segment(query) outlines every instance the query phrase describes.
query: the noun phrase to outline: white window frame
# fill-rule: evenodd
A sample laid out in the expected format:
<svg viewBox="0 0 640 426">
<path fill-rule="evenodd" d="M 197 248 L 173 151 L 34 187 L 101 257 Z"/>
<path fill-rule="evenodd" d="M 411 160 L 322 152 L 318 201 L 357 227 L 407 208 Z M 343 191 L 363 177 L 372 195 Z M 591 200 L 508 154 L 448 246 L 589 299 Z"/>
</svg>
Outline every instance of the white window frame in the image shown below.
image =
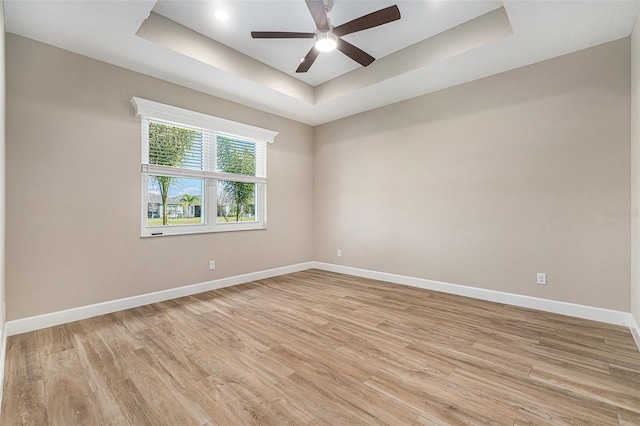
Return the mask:
<svg viewBox="0 0 640 426">
<path fill-rule="evenodd" d="M 141 237 L 149 237 L 260 229 L 266 229 L 266 198 L 267 190 L 266 165 L 267 145 L 273 143 L 278 132 L 273 131 L 204 114 L 132 96 L 130 101 L 134 108 L 136 117 L 141 117 L 141 145 L 142 149 L 141 166 Z M 264 144 L 264 176 L 250 176 L 210 171 L 201 171 L 148 164 L 148 129 L 148 120 L 158 120 L 223 136 Z M 204 179 L 205 185 L 202 201 L 204 216 L 203 224 L 148 226 L 148 178 L 153 175 L 200 179 Z M 217 184 L 218 180 L 223 180 L 256 183 L 256 203 L 255 207 L 256 221 L 217 223 Z"/>
</svg>

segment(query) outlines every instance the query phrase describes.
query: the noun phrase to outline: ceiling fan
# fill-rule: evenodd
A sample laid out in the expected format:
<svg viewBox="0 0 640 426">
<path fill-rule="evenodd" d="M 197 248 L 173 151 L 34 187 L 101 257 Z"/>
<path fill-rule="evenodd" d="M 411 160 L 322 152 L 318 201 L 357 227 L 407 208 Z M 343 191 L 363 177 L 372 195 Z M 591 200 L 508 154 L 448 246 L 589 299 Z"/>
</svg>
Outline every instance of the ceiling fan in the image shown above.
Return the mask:
<svg viewBox="0 0 640 426">
<path fill-rule="evenodd" d="M 342 36 L 392 22 L 400 19 L 400 11 L 396 5 L 381 9 L 358 18 L 336 27 L 332 26 L 327 14 L 332 8 L 333 0 L 304 0 L 312 16 L 317 28 L 316 32 L 311 33 L 303 32 L 290 32 L 256 31 L 250 32 L 253 39 L 315 38 L 315 44 L 302 60 L 295 72 L 300 73 L 308 71 L 316 59 L 320 52 L 325 52 L 337 49 L 353 60 L 366 67 L 376 59 L 359 48 L 343 40 Z"/>
</svg>

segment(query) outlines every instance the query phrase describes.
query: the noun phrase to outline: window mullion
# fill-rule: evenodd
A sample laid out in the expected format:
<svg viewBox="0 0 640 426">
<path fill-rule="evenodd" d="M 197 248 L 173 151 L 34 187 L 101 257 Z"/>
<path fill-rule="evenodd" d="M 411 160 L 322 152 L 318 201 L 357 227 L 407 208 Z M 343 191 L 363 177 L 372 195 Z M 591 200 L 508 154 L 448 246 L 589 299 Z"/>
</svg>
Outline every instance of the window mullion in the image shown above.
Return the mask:
<svg viewBox="0 0 640 426">
<path fill-rule="evenodd" d="M 265 183 L 267 182 L 266 178 L 262 178 L 253 176 L 241 175 L 226 173 L 222 173 L 218 172 L 214 174 L 216 179 L 226 181 L 242 182 L 251 183 Z"/>
<path fill-rule="evenodd" d="M 176 177 L 210 179 L 214 179 L 228 181 L 232 181 L 252 183 L 265 183 L 267 182 L 266 178 L 217 172 L 186 169 L 157 165 L 144 164 L 141 168 L 141 172 L 153 175 Z"/>
<path fill-rule="evenodd" d="M 217 207 L 218 203 L 217 194 L 217 181 L 214 179 L 206 179 L 205 182 L 205 196 L 207 200 L 207 207 L 205 212 L 206 222 L 207 226 L 215 229 L 217 221 Z"/>
<path fill-rule="evenodd" d="M 152 165 L 146 164 L 142 166 L 142 172 L 147 173 L 153 175 L 173 177 L 197 178 L 201 179 L 208 178 L 202 171 L 164 166 L 158 165 Z"/>
</svg>

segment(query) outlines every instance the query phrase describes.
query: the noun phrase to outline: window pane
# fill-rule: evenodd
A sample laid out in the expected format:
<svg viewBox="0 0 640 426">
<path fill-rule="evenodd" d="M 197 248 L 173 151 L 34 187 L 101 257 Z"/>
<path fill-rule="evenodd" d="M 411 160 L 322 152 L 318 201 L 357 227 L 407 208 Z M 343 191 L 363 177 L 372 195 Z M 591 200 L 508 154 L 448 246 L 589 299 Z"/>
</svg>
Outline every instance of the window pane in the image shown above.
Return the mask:
<svg viewBox="0 0 640 426">
<path fill-rule="evenodd" d="M 161 176 L 149 176 L 147 188 L 148 193 L 147 198 L 148 202 L 147 213 L 147 226 L 178 225 L 191 225 L 204 223 L 203 205 L 204 179 L 196 179 Z"/>
<path fill-rule="evenodd" d="M 256 176 L 256 146 L 255 142 L 244 141 L 218 135 L 216 149 L 217 157 L 217 171 L 221 172 L 252 176 Z"/>
<path fill-rule="evenodd" d="M 257 221 L 256 210 L 255 208 L 256 204 L 257 184 L 231 181 L 218 181 L 217 192 L 217 223 L 236 222 L 246 222 Z"/>
<path fill-rule="evenodd" d="M 203 170 L 202 153 L 202 132 L 191 129 L 154 121 L 149 121 L 149 133 L 148 137 L 149 145 L 149 164 L 153 164 L 197 170 Z"/>
</svg>

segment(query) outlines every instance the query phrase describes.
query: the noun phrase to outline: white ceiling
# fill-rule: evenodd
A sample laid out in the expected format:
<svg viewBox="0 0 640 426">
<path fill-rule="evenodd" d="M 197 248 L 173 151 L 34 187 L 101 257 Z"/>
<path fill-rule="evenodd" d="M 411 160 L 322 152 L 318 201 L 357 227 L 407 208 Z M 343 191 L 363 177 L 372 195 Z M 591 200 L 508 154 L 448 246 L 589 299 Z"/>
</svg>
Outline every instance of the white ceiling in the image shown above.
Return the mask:
<svg viewBox="0 0 640 426">
<path fill-rule="evenodd" d="M 353 0 L 336 0 L 329 16 L 335 26 L 396 3 L 402 15 L 402 20 L 346 36 L 346 40 L 373 55 L 378 60 L 365 69 L 337 51 L 321 54 L 307 74 L 295 74 L 299 60 L 310 48 L 313 40 L 255 40 L 250 37 L 251 30 L 314 32 L 314 24 L 303 0 L 255 0 L 169 1 L 165 0 L 95 1 L 30 1 L 4 0 L 7 31 L 110 63 L 309 124 L 316 125 L 403 100 L 629 36 L 640 9 L 640 0 L 559 1 L 483 0 L 468 1 L 446 0 L 375 1 Z M 218 8 L 229 13 L 228 21 L 217 21 L 212 14 Z"/>
</svg>

